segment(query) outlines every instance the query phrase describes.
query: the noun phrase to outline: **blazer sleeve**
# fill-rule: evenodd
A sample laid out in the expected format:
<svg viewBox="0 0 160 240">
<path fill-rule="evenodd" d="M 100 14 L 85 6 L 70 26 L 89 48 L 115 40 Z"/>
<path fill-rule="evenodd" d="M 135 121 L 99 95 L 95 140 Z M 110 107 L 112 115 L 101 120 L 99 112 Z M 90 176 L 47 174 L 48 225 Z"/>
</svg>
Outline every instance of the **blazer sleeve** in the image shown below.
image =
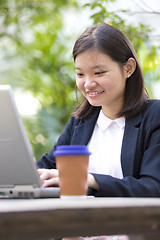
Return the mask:
<svg viewBox="0 0 160 240">
<path fill-rule="evenodd" d="M 105 197 L 160 197 L 160 104 L 154 103 L 151 107 L 149 111 L 143 115 L 142 120 L 139 131 L 139 135 L 137 141 L 137 145 L 135 157 L 134 162 L 135 166 L 134 167 L 138 169 L 139 172 L 130 176 L 126 176 L 122 179 L 118 179 L 111 176 L 98 174 L 93 174 L 99 185 L 99 189 L 96 193 L 94 190 L 94 196 Z M 135 165 L 138 164 L 138 166 Z"/>
</svg>

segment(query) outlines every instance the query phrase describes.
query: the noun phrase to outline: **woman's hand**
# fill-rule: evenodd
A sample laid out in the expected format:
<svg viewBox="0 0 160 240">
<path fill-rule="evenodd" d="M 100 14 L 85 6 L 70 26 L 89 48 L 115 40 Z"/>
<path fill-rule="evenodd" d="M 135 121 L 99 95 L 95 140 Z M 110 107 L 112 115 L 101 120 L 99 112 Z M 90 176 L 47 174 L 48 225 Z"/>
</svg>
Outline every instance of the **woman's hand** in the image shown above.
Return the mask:
<svg viewBox="0 0 160 240">
<path fill-rule="evenodd" d="M 55 187 L 59 186 L 59 174 L 57 169 L 38 169 L 38 172 L 40 176 L 40 178 L 42 182 L 42 187 Z M 99 187 L 97 182 L 92 174 L 88 174 L 88 180 L 87 178 L 88 183 L 88 187 L 93 188 L 97 190 L 98 190 Z"/>
<path fill-rule="evenodd" d="M 57 169 L 38 169 L 38 172 L 40 176 L 40 178 L 42 182 L 42 187 L 58 187 L 59 185 L 59 174 Z"/>
</svg>

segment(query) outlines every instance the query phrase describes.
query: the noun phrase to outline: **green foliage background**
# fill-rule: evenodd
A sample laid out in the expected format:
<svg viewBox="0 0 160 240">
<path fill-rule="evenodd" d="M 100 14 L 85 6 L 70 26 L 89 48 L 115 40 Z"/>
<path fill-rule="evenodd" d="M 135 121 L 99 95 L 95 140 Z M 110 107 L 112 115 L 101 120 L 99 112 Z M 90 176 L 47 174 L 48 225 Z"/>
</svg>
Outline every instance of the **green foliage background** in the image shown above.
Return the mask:
<svg viewBox="0 0 160 240">
<path fill-rule="evenodd" d="M 125 32 L 133 44 L 139 56 L 145 76 L 146 86 L 152 98 L 151 82 L 160 80 L 160 70 L 159 66 L 160 60 L 159 54 L 160 46 L 150 41 L 150 32 L 153 30 L 141 23 L 137 26 L 126 23 L 125 18 L 127 14 L 128 18 L 132 13 L 125 10 L 118 13 L 110 10 L 109 5 L 117 0 L 109 0 L 89 1 L 89 3 L 83 3 L 83 1 L 65 0 L 36 0 L 32 1 L 28 0 L 0 0 L 0 84 L 10 84 L 14 90 L 18 90 L 22 93 L 29 93 L 39 101 L 40 106 L 36 114 L 31 116 L 22 116 L 26 129 L 37 160 L 44 152 L 48 152 L 57 139 L 64 127 L 76 105 L 75 87 L 74 64 L 72 58 L 72 44 L 78 35 L 75 36 L 77 26 L 75 23 L 75 30 L 65 23 L 65 18 L 66 14 L 83 14 L 83 11 L 88 10 L 89 14 L 90 23 L 95 24 L 99 22 L 109 22 L 109 23 Z"/>
</svg>

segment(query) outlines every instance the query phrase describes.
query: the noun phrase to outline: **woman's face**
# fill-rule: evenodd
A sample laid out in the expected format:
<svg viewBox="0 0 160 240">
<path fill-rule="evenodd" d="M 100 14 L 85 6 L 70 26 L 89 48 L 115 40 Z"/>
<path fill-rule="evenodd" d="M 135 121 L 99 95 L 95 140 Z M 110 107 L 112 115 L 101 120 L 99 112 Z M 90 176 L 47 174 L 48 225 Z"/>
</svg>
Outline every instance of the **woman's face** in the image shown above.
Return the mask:
<svg viewBox="0 0 160 240">
<path fill-rule="evenodd" d="M 123 99 L 126 81 L 127 76 L 124 70 L 120 67 L 118 63 L 114 61 L 107 55 L 98 50 L 88 50 L 81 53 L 77 55 L 75 62 L 76 78 L 76 84 L 77 86 L 84 96 L 92 106 L 102 106 L 103 113 L 112 119 L 116 118 L 116 114 L 119 112 L 122 107 L 123 103 Z"/>
</svg>

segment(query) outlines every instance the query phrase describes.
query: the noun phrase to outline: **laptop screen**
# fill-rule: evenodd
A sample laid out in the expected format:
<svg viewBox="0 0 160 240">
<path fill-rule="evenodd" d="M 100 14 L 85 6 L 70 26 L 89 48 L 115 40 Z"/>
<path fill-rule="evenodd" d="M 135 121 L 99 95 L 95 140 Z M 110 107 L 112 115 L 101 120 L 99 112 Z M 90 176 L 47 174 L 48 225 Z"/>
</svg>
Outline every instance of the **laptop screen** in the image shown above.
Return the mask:
<svg viewBox="0 0 160 240">
<path fill-rule="evenodd" d="M 32 149 L 27 137 L 22 121 L 17 109 L 12 90 L 9 85 L 0 85 L 0 187 L 10 186 L 15 185 L 32 185 L 38 187 L 41 185 L 39 176 L 37 172 L 36 165 L 33 159 L 34 159 Z"/>
</svg>

